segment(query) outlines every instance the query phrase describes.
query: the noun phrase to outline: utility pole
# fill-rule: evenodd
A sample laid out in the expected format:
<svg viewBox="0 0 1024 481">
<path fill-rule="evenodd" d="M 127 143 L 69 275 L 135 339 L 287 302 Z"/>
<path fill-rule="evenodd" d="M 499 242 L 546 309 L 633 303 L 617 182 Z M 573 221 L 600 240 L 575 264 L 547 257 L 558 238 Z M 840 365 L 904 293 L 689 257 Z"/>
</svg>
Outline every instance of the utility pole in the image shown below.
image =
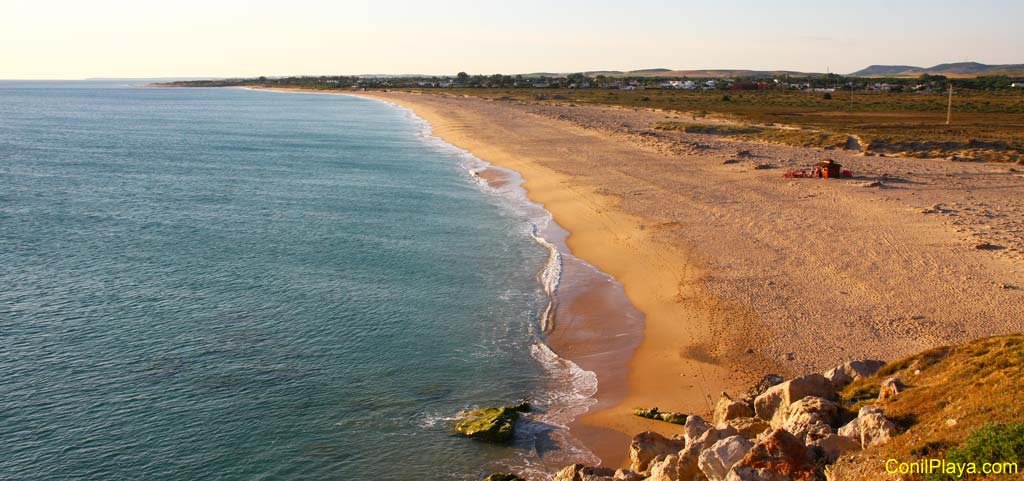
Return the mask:
<svg viewBox="0 0 1024 481">
<path fill-rule="evenodd" d="M 951 122 L 952 107 L 953 93 L 953 86 L 950 82 L 949 88 L 949 92 L 948 105 L 946 125 L 949 125 Z"/>
</svg>

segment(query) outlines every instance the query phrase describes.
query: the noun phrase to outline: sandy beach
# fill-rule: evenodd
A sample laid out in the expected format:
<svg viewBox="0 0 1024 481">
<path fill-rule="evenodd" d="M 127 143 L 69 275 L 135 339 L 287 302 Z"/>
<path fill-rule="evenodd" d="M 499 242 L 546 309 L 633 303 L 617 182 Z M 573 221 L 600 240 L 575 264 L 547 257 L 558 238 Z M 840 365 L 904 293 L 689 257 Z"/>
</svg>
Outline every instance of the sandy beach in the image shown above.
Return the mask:
<svg viewBox="0 0 1024 481">
<path fill-rule="evenodd" d="M 707 414 L 722 391 L 737 392 L 768 372 L 794 374 L 825 369 L 850 359 L 871 358 L 890 360 L 937 345 L 1024 330 L 1024 189 L 1024 176 L 1014 165 L 862 156 L 854 151 L 831 151 L 736 141 L 710 135 L 652 131 L 652 123 L 681 118 L 677 113 L 504 101 L 396 92 L 360 92 L 366 96 L 406 106 L 431 123 L 435 135 L 491 163 L 521 173 L 530 198 L 546 207 L 570 234 L 567 242 L 573 253 L 621 281 L 630 302 L 644 314 L 642 339 L 637 350 L 617 348 L 615 306 L 603 306 L 599 296 L 583 296 L 569 309 L 577 314 L 573 326 L 559 325 L 548 338 L 554 351 L 599 374 L 598 406 L 571 427 L 609 466 L 622 466 L 629 437 L 645 429 L 678 434 L 679 426 L 632 417 L 632 408 L 639 407 Z M 808 166 L 831 157 L 853 171 L 855 179 L 783 179 L 784 171 Z"/>
</svg>

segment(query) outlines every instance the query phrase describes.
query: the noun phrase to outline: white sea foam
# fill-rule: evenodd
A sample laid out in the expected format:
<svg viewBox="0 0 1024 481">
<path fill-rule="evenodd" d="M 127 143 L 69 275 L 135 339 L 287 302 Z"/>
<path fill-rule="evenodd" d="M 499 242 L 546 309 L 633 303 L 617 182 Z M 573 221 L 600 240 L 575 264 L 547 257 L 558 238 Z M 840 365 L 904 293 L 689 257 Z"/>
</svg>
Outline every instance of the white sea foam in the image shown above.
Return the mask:
<svg viewBox="0 0 1024 481">
<path fill-rule="evenodd" d="M 557 305 L 556 291 L 560 282 L 562 269 L 562 256 L 557 247 L 538 234 L 539 230 L 535 224 L 531 233 L 531 237 L 537 242 L 549 250 L 549 254 L 548 259 L 539 275 L 540 280 L 548 300 L 547 304 L 540 319 L 542 332 L 549 333 L 553 327 L 554 316 Z"/>
<path fill-rule="evenodd" d="M 569 433 L 568 425 L 598 402 L 594 398 L 598 385 L 596 373 L 583 369 L 573 362 L 559 356 L 544 343 L 543 335 L 551 330 L 558 299 L 557 292 L 562 276 L 563 254 L 559 247 L 542 235 L 555 227 L 553 217 L 542 206 L 529 200 L 522 186 L 522 178 L 516 172 L 497 167 L 433 135 L 431 125 L 408 109 L 390 102 L 386 102 L 406 112 L 420 128 L 421 137 L 435 147 L 454 153 L 462 159 L 461 165 L 468 177 L 488 192 L 506 198 L 504 205 L 527 219 L 529 236 L 548 250 L 548 257 L 537 276 L 548 302 L 539 317 L 539 333 L 534 333 L 536 340 L 530 347 L 530 354 L 550 376 L 549 388 L 531 400 L 541 411 L 525 418 L 519 431 L 528 438 L 539 439 L 546 435 L 558 444 L 558 457 L 564 465 L 576 462 L 598 464 L 600 459 Z M 543 459 L 522 459 L 517 469 L 522 473 L 537 479 L 549 479 L 551 475 Z M 485 169 L 495 169 L 504 173 L 510 181 L 500 188 L 491 187 L 478 173 Z M 441 421 L 451 421 L 451 417 L 429 416 L 424 422 L 432 426 Z M 538 447 L 535 451 L 543 457 L 544 449 Z"/>
</svg>

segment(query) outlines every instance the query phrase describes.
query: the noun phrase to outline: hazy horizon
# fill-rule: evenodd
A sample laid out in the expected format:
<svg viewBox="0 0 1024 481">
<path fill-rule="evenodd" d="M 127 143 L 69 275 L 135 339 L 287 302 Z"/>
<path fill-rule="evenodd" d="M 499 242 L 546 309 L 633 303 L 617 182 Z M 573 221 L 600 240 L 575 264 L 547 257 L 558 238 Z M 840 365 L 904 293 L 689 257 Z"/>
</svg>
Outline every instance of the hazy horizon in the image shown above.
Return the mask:
<svg viewBox="0 0 1024 481">
<path fill-rule="evenodd" d="M 400 1 L 385 5 L 335 3 L 322 0 L 298 0 L 286 8 L 264 0 L 205 2 L 194 0 L 156 5 L 120 0 L 83 3 L 59 0 L 42 4 L 16 0 L 0 23 L 0 42 L 13 48 L 0 49 L 0 79 L 44 79 L 212 77 L 385 74 L 450 75 L 460 71 L 483 74 L 670 68 L 683 70 L 736 69 L 850 73 L 874 64 L 929 66 L 944 63 L 975 61 L 988 64 L 1024 63 L 1024 41 L 1015 22 L 1024 15 L 1024 3 L 996 0 L 963 4 L 946 0 L 932 2 L 914 1 L 894 5 L 873 0 L 850 6 L 795 2 L 781 6 L 743 0 L 713 5 L 644 0 L 627 4 L 603 0 L 588 2 L 574 0 L 552 5 L 530 0 L 511 5 L 485 5 L 461 0 L 440 4 Z"/>
</svg>

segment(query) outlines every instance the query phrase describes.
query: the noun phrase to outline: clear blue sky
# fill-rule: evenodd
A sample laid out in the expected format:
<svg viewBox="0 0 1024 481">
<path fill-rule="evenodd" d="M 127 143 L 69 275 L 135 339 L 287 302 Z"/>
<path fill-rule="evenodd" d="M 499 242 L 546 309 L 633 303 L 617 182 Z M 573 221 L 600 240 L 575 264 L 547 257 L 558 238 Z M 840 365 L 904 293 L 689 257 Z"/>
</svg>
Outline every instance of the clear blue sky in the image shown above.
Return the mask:
<svg viewBox="0 0 1024 481">
<path fill-rule="evenodd" d="M 333 2 L 324 0 L 256 1 L 183 0 L 162 2 L 135 0 L 47 1 L 0 0 L 0 78 L 162 77 L 167 76 L 234 76 L 347 73 L 521 73 L 541 71 L 622 70 L 659 67 L 681 69 L 722 68 L 782 69 L 847 73 L 874 63 L 922 65 L 971 60 L 987 63 L 1024 63 L 1024 0 L 934 1 L 737 1 L 589 0 L 491 2 L 455 1 L 383 1 Z"/>
</svg>

